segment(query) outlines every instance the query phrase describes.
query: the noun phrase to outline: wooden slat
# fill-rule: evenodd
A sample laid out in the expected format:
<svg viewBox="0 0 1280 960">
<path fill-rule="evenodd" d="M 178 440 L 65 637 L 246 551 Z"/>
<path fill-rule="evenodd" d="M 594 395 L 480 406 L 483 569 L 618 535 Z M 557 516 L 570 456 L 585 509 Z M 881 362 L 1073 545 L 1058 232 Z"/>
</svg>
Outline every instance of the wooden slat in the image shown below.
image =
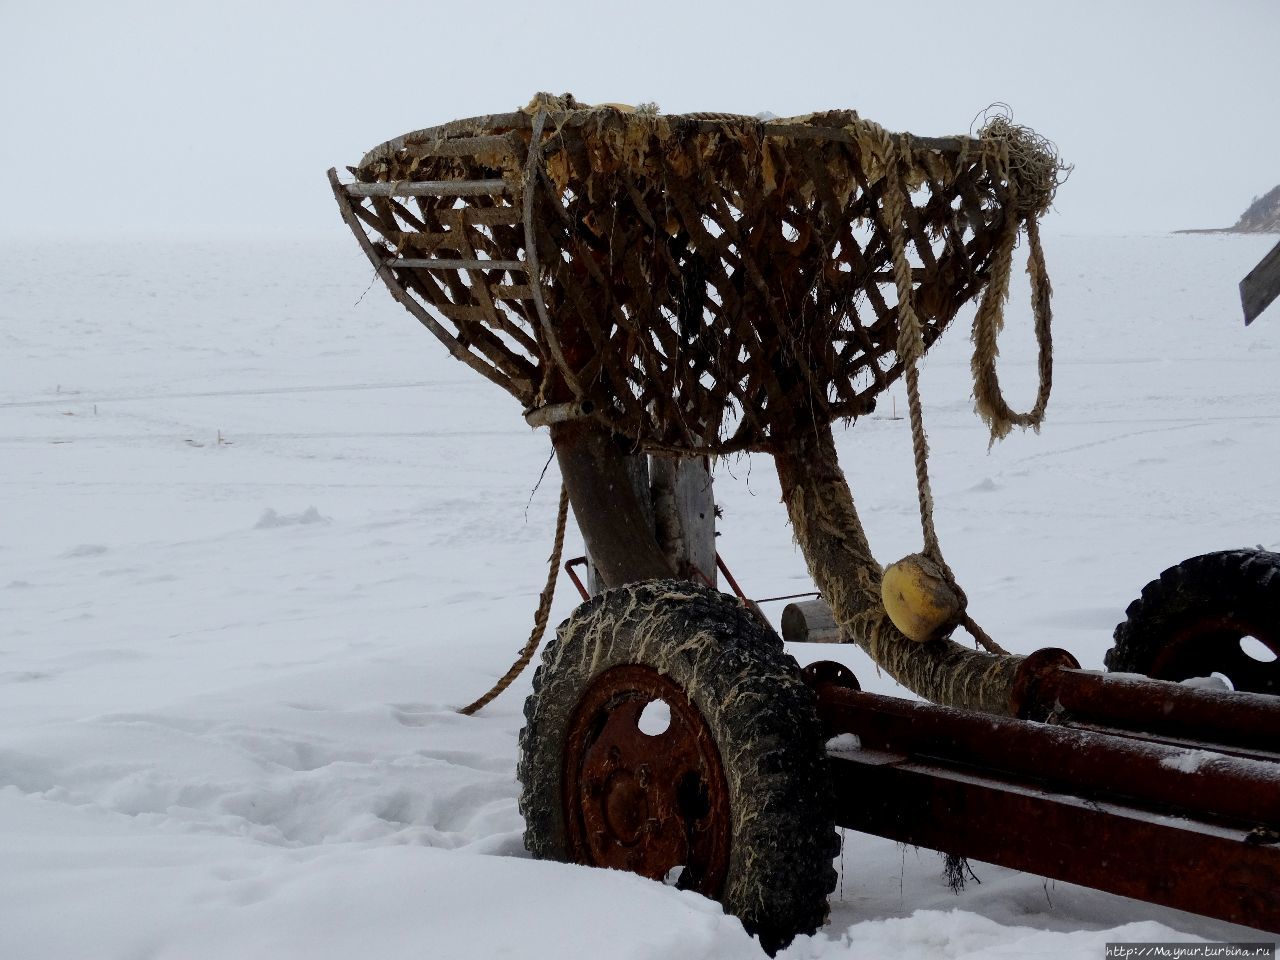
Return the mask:
<svg viewBox="0 0 1280 960">
<path fill-rule="evenodd" d="M 466 322 L 485 322 L 488 318 L 488 314 L 484 306 L 474 305 L 457 305 L 445 303 L 434 303 L 434 307 L 451 320 Z"/>
<path fill-rule="evenodd" d="M 349 183 L 344 188 L 349 195 L 355 197 L 407 197 L 430 196 L 483 196 L 504 194 L 510 192 L 510 185 L 505 180 L 478 180 L 474 181 L 395 181 L 380 183 Z"/>
<path fill-rule="evenodd" d="M 465 270 L 501 270 L 511 272 L 524 272 L 526 268 L 524 262 L 511 260 L 463 259 L 424 258 L 409 258 L 397 259 L 391 258 L 386 261 L 387 265 L 395 269 Z"/>
<path fill-rule="evenodd" d="M 466 223 L 473 225 L 519 225 L 523 223 L 522 211 L 515 207 L 467 207 L 466 212 Z"/>
<path fill-rule="evenodd" d="M 532 121 L 531 116 L 522 112 L 495 114 L 455 121 L 434 127 L 411 132 L 383 143 L 369 151 L 360 161 L 361 168 L 376 161 L 391 159 L 409 145 L 437 140 L 452 136 L 479 133 L 488 130 L 505 128 L 528 129 Z"/>
<path fill-rule="evenodd" d="M 469 137 L 460 137 L 407 144 L 403 149 L 403 155 L 414 158 L 473 156 L 499 154 L 512 157 L 520 156 L 524 151 L 524 145 L 519 139 L 509 134 L 501 135 L 481 135 Z"/>
<path fill-rule="evenodd" d="M 349 205 L 352 214 L 365 224 L 378 235 L 385 237 L 400 232 L 396 230 L 389 230 L 385 224 L 376 212 L 366 207 L 361 203 Z"/>
<path fill-rule="evenodd" d="M 430 230 L 426 222 L 398 200 L 388 197 L 375 197 L 370 200 L 375 206 L 385 205 L 394 219 L 396 218 L 407 226 L 411 231 L 426 232 Z M 422 211 L 425 217 L 427 211 Z"/>
<path fill-rule="evenodd" d="M 455 249 L 453 245 L 456 240 L 456 236 L 449 232 L 395 231 L 384 235 L 385 239 L 396 245 L 402 253 L 416 253 L 420 255 L 433 254 L 438 248 Z"/>
<path fill-rule="evenodd" d="M 533 298 L 533 289 L 531 284 L 507 284 L 499 283 L 490 285 L 491 296 L 499 300 L 527 300 Z"/>
</svg>

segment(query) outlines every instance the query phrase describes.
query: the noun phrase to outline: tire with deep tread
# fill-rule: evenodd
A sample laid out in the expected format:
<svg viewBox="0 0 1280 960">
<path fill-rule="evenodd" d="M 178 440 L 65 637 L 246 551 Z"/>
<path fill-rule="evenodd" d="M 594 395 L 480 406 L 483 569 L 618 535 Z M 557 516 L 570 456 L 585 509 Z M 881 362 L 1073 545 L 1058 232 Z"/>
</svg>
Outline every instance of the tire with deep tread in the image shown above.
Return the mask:
<svg viewBox="0 0 1280 960">
<path fill-rule="evenodd" d="M 1105 664 L 1112 672 L 1128 672 L 1174 681 L 1219 673 L 1230 679 L 1236 690 L 1280 695 L 1280 661 L 1262 662 L 1241 651 L 1241 638 L 1252 636 L 1276 654 L 1280 654 L 1280 554 L 1259 549 L 1242 549 L 1203 554 L 1170 567 L 1142 590 L 1141 596 L 1126 609 L 1126 619 L 1115 628 L 1113 648 L 1105 654 Z"/>
<path fill-rule="evenodd" d="M 560 627 L 545 651 L 525 707 L 526 726 L 520 732 L 520 808 L 526 822 L 525 845 L 535 858 L 571 861 L 564 786 L 567 731 L 576 706 L 595 678 L 615 667 L 632 664 L 653 668 L 684 691 L 712 734 L 727 781 L 732 828 L 727 873 L 717 898 L 772 955 L 799 934 L 815 932 L 827 917 L 827 898 L 837 880 L 832 861 L 838 853 L 824 743 L 813 692 L 803 683 L 797 663 L 782 650 L 782 641 L 735 598 L 687 581 L 648 581 L 613 589 L 583 604 Z"/>
</svg>

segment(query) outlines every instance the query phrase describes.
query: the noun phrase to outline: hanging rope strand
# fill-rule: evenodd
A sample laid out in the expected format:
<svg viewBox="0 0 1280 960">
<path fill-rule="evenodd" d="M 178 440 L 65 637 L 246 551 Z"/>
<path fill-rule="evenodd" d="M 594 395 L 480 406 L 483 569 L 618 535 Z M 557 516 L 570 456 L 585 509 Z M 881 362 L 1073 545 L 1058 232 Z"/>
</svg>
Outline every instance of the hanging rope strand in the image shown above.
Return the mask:
<svg viewBox="0 0 1280 960">
<path fill-rule="evenodd" d="M 1051 327 L 1051 287 L 1046 269 L 1036 219 L 1030 216 L 1021 222 L 1011 217 L 995 255 L 991 280 L 974 319 L 973 332 L 974 353 L 971 364 L 974 381 L 975 408 L 990 429 L 992 443 L 1007 436 L 1015 426 L 1038 430 L 1043 421 L 1052 387 L 1053 347 Z M 996 359 L 999 355 L 998 338 L 1004 324 L 1004 303 L 1008 296 L 1012 257 L 1019 230 L 1025 224 L 1030 247 L 1027 271 L 1031 280 L 1031 295 L 1038 354 L 1038 388 L 1035 403 L 1027 413 L 1019 413 L 1010 408 L 1003 394 L 996 368 Z"/>
<path fill-rule="evenodd" d="M 960 622 L 979 645 L 993 653 L 1007 653 L 967 612 L 967 596 L 958 583 L 955 575 L 943 556 L 934 521 L 934 506 L 928 470 L 928 444 L 923 422 L 922 404 L 919 388 L 919 361 L 924 352 L 923 331 L 914 307 L 913 279 L 906 249 L 904 211 L 907 201 L 906 188 L 898 164 L 892 161 L 887 172 L 888 181 L 884 194 L 885 221 L 888 227 L 897 295 L 897 317 L 899 328 L 897 352 L 904 364 L 904 377 L 911 430 L 924 556 L 935 564 L 940 574 L 956 592 L 965 611 Z"/>
<path fill-rule="evenodd" d="M 491 702 L 509 687 L 530 662 L 537 647 L 545 632 L 555 591 L 563 549 L 569 503 L 567 488 L 562 483 L 554 544 L 549 563 L 548 578 L 541 594 L 535 617 L 535 623 L 529 638 L 513 664 L 488 692 L 470 704 L 462 708 L 458 712 L 469 717 Z"/>
<path fill-rule="evenodd" d="M 933 501 L 928 470 L 928 443 L 923 423 L 919 383 L 918 362 L 924 351 L 923 334 L 914 306 L 913 279 L 906 249 L 903 225 L 906 191 L 898 164 L 894 162 L 890 166 L 883 198 L 892 256 L 897 299 L 897 318 L 899 330 L 896 351 L 904 366 L 904 377 L 912 439 L 919 507 L 925 554 L 942 568 L 951 581 L 954 577 L 942 556 L 933 517 Z"/>
</svg>

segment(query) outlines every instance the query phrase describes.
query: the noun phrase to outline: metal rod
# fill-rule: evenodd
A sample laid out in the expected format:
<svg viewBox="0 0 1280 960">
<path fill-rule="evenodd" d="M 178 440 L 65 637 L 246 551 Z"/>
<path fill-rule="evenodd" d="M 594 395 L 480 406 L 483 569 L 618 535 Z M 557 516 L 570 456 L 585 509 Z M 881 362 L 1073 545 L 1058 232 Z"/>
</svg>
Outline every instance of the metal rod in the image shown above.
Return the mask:
<svg viewBox="0 0 1280 960">
<path fill-rule="evenodd" d="M 853 733 L 866 748 L 896 752 L 1026 778 L 1056 789 L 1085 796 L 1135 801 L 1169 812 L 1188 813 L 1204 818 L 1255 826 L 1280 826 L 1280 765 L 1203 750 L 1190 749 L 1047 724 L 1016 720 L 823 685 L 818 686 L 819 714 L 831 734 Z"/>
<path fill-rule="evenodd" d="M 565 562 L 564 569 L 577 589 L 584 602 L 590 600 L 590 593 L 574 569 L 575 566 L 588 566 L 588 559 L 584 555 Z"/>
<path fill-rule="evenodd" d="M 761 603 L 793 599 L 804 597 L 821 597 L 820 593 L 816 591 L 758 599 L 754 602 Z"/>
<path fill-rule="evenodd" d="M 716 562 L 717 568 L 724 576 L 738 598 L 747 601 L 747 597 L 733 576 L 726 563 L 717 552 L 716 557 Z"/>
<path fill-rule="evenodd" d="M 1223 744 L 1275 750 L 1280 744 L 1280 696 L 1203 689 L 1128 675 L 1105 674 L 1082 670 L 1060 669 L 1042 679 L 1037 698 L 1062 719 Z"/>
<path fill-rule="evenodd" d="M 1139 739 L 1191 750 L 1209 750 L 1230 755 L 1250 758 L 1280 764 L 1280 750 L 1224 743 L 1195 738 L 1175 736 L 1073 721 L 1063 721 L 1064 725 L 1073 729 L 1083 730 L 1131 739 Z"/>
</svg>

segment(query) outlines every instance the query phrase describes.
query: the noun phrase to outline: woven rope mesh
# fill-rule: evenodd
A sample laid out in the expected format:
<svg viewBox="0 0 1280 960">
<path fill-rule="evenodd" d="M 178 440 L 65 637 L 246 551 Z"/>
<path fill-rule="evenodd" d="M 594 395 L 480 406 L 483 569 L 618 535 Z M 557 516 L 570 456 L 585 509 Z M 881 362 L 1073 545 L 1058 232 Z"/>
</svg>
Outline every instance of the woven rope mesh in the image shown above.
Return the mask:
<svg viewBox="0 0 1280 960">
<path fill-rule="evenodd" d="M 521 112 L 462 121 L 406 135 L 376 148 L 352 171 L 359 184 L 420 184 L 419 195 L 339 196 L 393 293 L 462 359 L 513 394 L 526 408 L 573 403 L 645 449 L 697 454 L 769 449 L 801 417 L 823 422 L 862 415 L 902 372 L 890 235 L 902 230 L 912 267 L 913 299 L 927 347 L 986 283 L 999 238 L 1032 190 L 1009 163 L 1007 140 L 986 137 L 929 139 L 890 133 L 846 110 L 770 122 L 728 115 L 667 116 L 542 97 Z M 907 194 L 900 222 L 886 223 L 884 193 L 901 183 Z"/>
</svg>

